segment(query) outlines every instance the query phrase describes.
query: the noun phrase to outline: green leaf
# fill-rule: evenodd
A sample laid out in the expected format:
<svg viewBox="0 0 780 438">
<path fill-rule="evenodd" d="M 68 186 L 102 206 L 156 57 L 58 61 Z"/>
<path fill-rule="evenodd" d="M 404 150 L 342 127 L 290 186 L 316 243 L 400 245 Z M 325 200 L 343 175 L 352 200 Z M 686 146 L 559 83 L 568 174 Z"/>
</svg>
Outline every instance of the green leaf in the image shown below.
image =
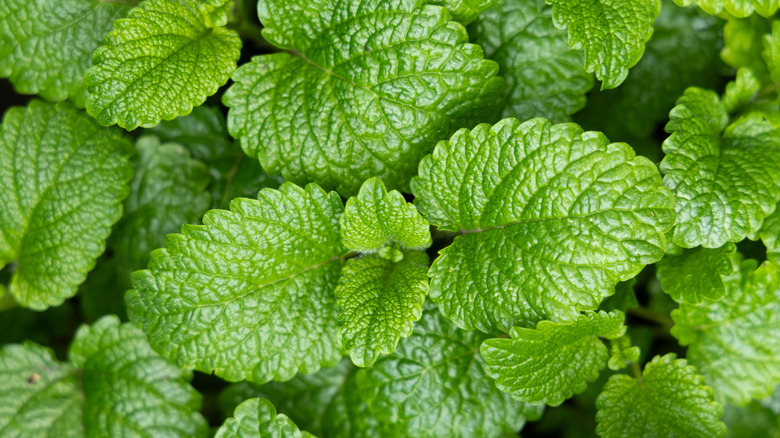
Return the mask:
<svg viewBox="0 0 780 438">
<path fill-rule="evenodd" d="M 451 14 L 454 20 L 464 24 L 468 24 L 475 20 L 479 15 L 501 3 L 502 0 L 430 0 L 428 4 L 443 6 L 447 7 Z"/>
<path fill-rule="evenodd" d="M 421 161 L 419 175 L 412 183 L 416 206 L 432 224 L 442 229 L 460 232 L 453 244 L 440 252 L 429 273 L 432 278 L 430 296 L 459 327 L 490 332 L 499 329 L 506 332 L 514 325 L 531 326 L 544 319 L 575 320 L 581 310 L 595 310 L 603 298 L 612 294 L 617 283 L 635 277 L 644 266 L 660 259 L 666 246 L 665 234 L 674 222 L 673 197 L 662 185 L 657 169 L 648 159 L 637 157 L 627 144 L 609 142 L 600 132 L 584 132 L 575 124 L 552 125 L 544 119 L 535 119 L 521 124 L 513 119 L 507 119 L 493 126 L 481 124 L 471 131 L 461 130 L 448 141 L 441 142 L 432 154 Z"/>
<path fill-rule="evenodd" d="M 721 57 L 724 62 L 735 69 L 746 67 L 752 70 L 762 83 L 769 83 L 770 75 L 762 56 L 764 48 L 764 36 L 770 32 L 770 22 L 756 15 L 744 19 L 729 17 L 724 29 L 724 41 L 725 45 L 721 52 Z"/>
<path fill-rule="evenodd" d="M 419 159 L 433 148 L 436 142 L 462 126 L 473 125 L 495 107 L 504 82 L 495 76 L 497 64 L 483 59 L 480 47 L 468 43 L 468 37 L 462 25 L 450 21 L 446 8 L 422 5 L 422 0 L 339 2 L 320 0 L 314 2 L 270 0 L 258 4 L 259 18 L 265 26 L 263 36 L 271 43 L 290 52 L 255 57 L 252 62 L 239 68 L 233 76 L 235 83 L 224 96 L 224 103 L 231 108 L 228 119 L 229 130 L 249 156 L 257 157 L 267 171 L 296 183 L 315 181 L 326 189 L 335 188 L 346 197 L 355 194 L 366 179 L 378 175 L 390 189 L 407 189 L 409 180 L 416 172 Z"/>
<path fill-rule="evenodd" d="M 135 176 L 130 185 L 131 193 L 125 203 L 125 215 L 117 226 L 110 240 L 116 257 L 118 252 L 135 269 L 143 267 L 147 263 L 150 251 L 164 245 L 165 235 L 178 231 L 183 223 L 196 223 L 209 207 L 210 197 L 205 191 L 210 179 L 208 170 L 202 162 L 192 159 L 188 150 L 179 144 L 171 143 L 161 144 L 158 138 L 151 136 L 144 136 L 137 141 L 138 161 Z"/>
<path fill-rule="evenodd" d="M 715 391 L 717 399 L 743 406 L 751 399 L 769 396 L 780 381 L 780 358 L 776 353 L 780 348 L 780 266 L 769 260 L 756 269 L 757 262 L 753 260 L 742 261 L 741 255 L 737 254 L 732 257 L 734 273 L 723 278 L 727 295 L 720 301 L 703 303 L 699 305 L 683 304 L 671 314 L 675 322 L 672 333 L 684 345 L 689 345 L 687 355 L 690 362 L 698 368 Z"/>
<path fill-rule="evenodd" d="M 61 363 L 55 359 L 51 350 L 32 343 L 7 345 L 0 349 L 0 435 L 9 437 L 158 436 L 183 437 L 207 437 L 208 431 L 207 422 L 199 413 L 201 397 L 187 382 L 191 379 L 191 375 L 166 362 L 151 349 L 143 333 L 131 324 L 120 324 L 118 318 L 109 315 L 90 327 L 82 326 L 78 331 L 69 351 L 70 363 Z"/>
<path fill-rule="evenodd" d="M 87 94 L 83 80 L 84 74 L 91 65 L 91 56 L 109 31 L 114 20 L 123 17 L 138 2 L 128 1 L 63 0 L 53 4 L 45 1 L 5 0 L 0 4 L 0 77 L 9 78 L 17 92 L 23 94 L 38 94 L 48 100 L 57 101 L 69 99 L 79 107 L 84 107 Z"/>
<path fill-rule="evenodd" d="M 585 94 L 593 85 L 592 75 L 584 71 L 582 51 L 569 49 L 566 32 L 555 27 L 551 15 L 551 9 L 540 2 L 529 0 L 505 0 L 501 5 L 483 14 L 470 28 L 471 39 L 482 46 L 488 58 L 498 63 L 500 75 L 506 79 L 508 87 L 503 116 L 525 120 L 535 117 L 545 117 L 555 122 L 569 122 L 569 116 L 585 106 Z"/>
<path fill-rule="evenodd" d="M 314 436 L 306 432 L 301 432 L 292 420 L 283 414 L 277 414 L 273 404 L 266 399 L 254 398 L 241 403 L 236 409 L 234 416 L 226 420 L 224 424 L 218 429 L 215 438 L 265 437 L 305 438 Z"/>
<path fill-rule="evenodd" d="M 370 255 L 348 260 L 342 270 L 338 286 L 335 291 L 337 302 L 340 340 L 356 365 L 363 367 L 373 364 L 379 355 L 393 353 L 400 338 L 409 336 L 412 332 L 413 323 L 421 317 L 423 304 L 429 288 L 429 280 L 427 274 L 429 263 L 429 256 L 424 251 L 404 251 L 402 261 L 395 262 L 375 255 Z"/>
<path fill-rule="evenodd" d="M 758 402 L 755 401 L 743 407 L 739 407 L 729 404 L 725 404 L 722 419 L 727 428 L 727 438 L 780 438 L 780 416 Z"/>
<path fill-rule="evenodd" d="M 664 185 L 675 193 L 676 199 L 677 222 L 672 240 L 676 245 L 689 248 L 701 245 L 707 248 L 718 248 L 729 242 L 738 242 L 747 237 L 755 239 L 765 217 L 771 213 L 780 198 L 780 138 L 770 124 L 759 116 L 743 118 L 729 126 L 726 108 L 714 92 L 690 87 L 678 101 L 670 116 L 666 129 L 672 135 L 662 144 L 666 155 L 660 166 L 664 176 Z"/>
<path fill-rule="evenodd" d="M 721 277 L 732 273 L 732 264 L 729 256 L 737 250 L 734 244 L 728 243 L 722 247 L 714 249 L 699 247 L 691 249 L 684 249 L 676 247 L 657 263 L 657 275 L 661 283 L 663 290 L 679 303 L 700 304 L 704 299 L 716 301 L 722 299 L 727 292 Z"/>
<path fill-rule="evenodd" d="M 615 287 L 615 293 L 602 301 L 598 309 L 599 311 L 603 310 L 607 312 L 610 312 L 614 310 L 619 310 L 624 313 L 629 308 L 634 308 L 639 306 L 634 287 L 637 279 L 633 278 L 632 279 L 618 283 Z"/>
<path fill-rule="evenodd" d="M 337 284 L 342 259 L 349 253 L 340 242 L 338 217 L 343 211 L 341 200 L 334 191 L 328 194 L 312 183 L 305 190 L 286 182 L 279 190 L 263 189 L 256 200 L 239 198 L 231 202 L 231 211 L 213 210 L 204 215 L 202 226 L 184 225 L 181 235 L 169 235 L 164 249 L 153 252 L 148 270 L 133 274 L 135 289 L 127 293 L 128 311 L 131 319 L 143 327 L 155 349 L 185 367 L 213 373 L 229 381 L 249 380 L 261 383 L 270 380 L 288 380 L 298 372 L 311 373 L 323 366 L 333 366 L 340 358 L 334 290 Z"/>
<path fill-rule="evenodd" d="M 402 194 L 397 191 L 388 192 L 380 179 L 372 177 L 363 184 L 358 195 L 349 199 L 346 204 L 344 213 L 341 217 L 341 233 L 344 244 L 347 248 L 353 251 L 374 253 L 378 251 L 388 243 L 396 243 L 406 248 L 413 249 L 424 249 L 430 246 L 432 242 L 429 223 L 421 217 L 414 205 L 405 201 Z"/>
<path fill-rule="evenodd" d="M 721 14 L 724 10 L 729 14 L 735 17 L 742 18 L 750 16 L 754 11 L 763 16 L 768 17 L 774 14 L 778 8 L 778 4 L 776 0 L 696 0 L 695 3 L 703 9 L 707 13 L 713 15 Z M 687 6 L 694 2 L 694 0 L 674 0 L 679 6 Z"/>
<path fill-rule="evenodd" d="M 639 347 L 635 346 L 632 346 L 630 338 L 626 335 L 623 335 L 611 342 L 610 349 L 610 357 L 608 361 L 608 367 L 612 370 L 617 371 L 627 366 L 632 363 L 638 363 L 641 351 Z"/>
<path fill-rule="evenodd" d="M 119 130 L 103 128 L 82 112 L 65 103 L 54 105 L 34 100 L 25 108 L 12 108 L 5 114 L 0 135 L 0 188 L 0 246 L 0 267 L 16 260 L 17 265 L 8 291 L 20 305 L 38 310 L 59 304 L 76 293 L 76 289 L 105 248 L 105 241 L 122 212 L 121 202 L 128 194 L 127 182 L 131 179 L 133 170 L 127 158 L 132 147 Z"/>
<path fill-rule="evenodd" d="M 772 33 L 764 36 L 764 45 L 763 58 L 770 73 L 772 82 L 776 83 L 780 83 L 780 20 L 776 20 L 772 22 Z"/>
<path fill-rule="evenodd" d="M 594 72 L 597 78 L 602 81 L 602 89 L 615 88 L 623 82 L 628 74 L 628 70 L 636 64 L 642 56 L 645 44 L 653 34 L 653 23 L 660 13 L 661 5 L 660 0 L 546 0 L 553 8 L 552 15 L 555 26 L 561 29 L 568 29 L 569 45 L 574 49 L 583 49 L 585 56 L 585 67 L 588 72 Z"/>
<path fill-rule="evenodd" d="M 740 68 L 737 73 L 736 79 L 726 85 L 725 91 L 723 95 L 722 102 L 728 114 L 735 113 L 744 106 L 749 104 L 752 99 L 757 95 L 761 88 L 761 83 L 752 71 L 748 68 Z"/>
<path fill-rule="evenodd" d="M 622 336 L 625 331 L 624 314 L 618 311 L 611 313 L 586 313 L 570 324 L 560 324 L 550 321 L 541 321 L 535 329 L 513 328 L 510 332 L 511 339 L 502 338 L 486 339 L 479 350 L 486 363 L 486 371 L 495 381 L 499 389 L 512 395 L 515 399 L 529 403 L 545 403 L 552 406 L 557 406 L 570 397 L 585 390 L 587 383 L 596 379 L 605 366 L 609 357 L 607 349 L 599 337 L 614 339 Z"/>
<path fill-rule="evenodd" d="M 371 412 L 379 421 L 394 427 L 393 436 L 495 437 L 503 433 L 516 433 L 524 424 L 526 417 L 537 418 L 541 415 L 541 406 L 534 406 L 519 402 L 499 391 L 487 376 L 483 361 L 477 352 L 486 335 L 460 330 L 453 325 L 432 306 L 428 306 L 410 337 L 402 341 L 392 355 L 380 358 L 373 367 L 360 370 L 357 376 L 359 392 L 368 404 Z"/>
<path fill-rule="evenodd" d="M 779 202 L 773 213 L 766 218 L 762 226 L 760 233 L 761 239 L 769 252 L 780 252 L 780 204 Z"/>
<path fill-rule="evenodd" d="M 90 94 L 87 103 L 87 111 L 103 125 L 116 124 L 131 131 L 139 126 L 151 127 L 162 121 L 189 114 L 193 107 L 201 104 L 221 86 L 225 84 L 236 66 L 240 53 L 241 41 L 236 32 L 222 27 L 226 20 L 224 8 L 233 3 L 228 0 L 217 0 L 207 3 L 197 0 L 146 0 L 128 13 L 128 18 L 114 21 L 114 30 L 107 35 L 103 45 L 93 55 L 93 65 L 86 73 L 85 82 Z"/>
<path fill-rule="evenodd" d="M 713 400 L 712 389 L 704 385 L 704 379 L 683 359 L 675 360 L 675 354 L 668 354 L 662 357 L 658 355 L 648 364 L 639 380 L 626 375 L 618 374 L 611 377 L 597 400 L 597 433 L 603 438 L 650 437 L 710 438 L 723 436 L 727 429 L 719 420 L 722 410 L 721 406 Z"/>
</svg>

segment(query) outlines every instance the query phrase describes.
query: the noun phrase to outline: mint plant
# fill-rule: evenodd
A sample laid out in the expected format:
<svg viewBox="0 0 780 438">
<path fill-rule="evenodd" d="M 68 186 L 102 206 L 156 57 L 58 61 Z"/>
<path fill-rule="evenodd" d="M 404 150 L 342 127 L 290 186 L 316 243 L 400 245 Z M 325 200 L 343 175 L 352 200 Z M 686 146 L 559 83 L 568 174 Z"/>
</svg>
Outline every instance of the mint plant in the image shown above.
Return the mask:
<svg viewBox="0 0 780 438">
<path fill-rule="evenodd" d="M 0 86 L 3 90 L 0 161 L 0 437 L 86 436 L 91 437 L 473 437 L 538 436 L 667 437 L 780 436 L 780 4 L 775 0 L 730 1 L 586 0 L 254 0 L 6 1 L 0 3 Z"/>
</svg>

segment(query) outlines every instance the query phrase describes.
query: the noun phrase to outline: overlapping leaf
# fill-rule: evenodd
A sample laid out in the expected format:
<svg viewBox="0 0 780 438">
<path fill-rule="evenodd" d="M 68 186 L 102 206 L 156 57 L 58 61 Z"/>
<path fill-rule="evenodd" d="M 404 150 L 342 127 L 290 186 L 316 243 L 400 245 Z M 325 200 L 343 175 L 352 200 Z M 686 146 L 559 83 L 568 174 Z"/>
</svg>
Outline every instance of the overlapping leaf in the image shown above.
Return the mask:
<svg viewBox="0 0 780 438">
<path fill-rule="evenodd" d="M 691 249 L 684 249 L 676 247 L 657 264 L 657 275 L 661 283 L 663 290 L 679 303 L 700 304 L 704 299 L 713 300 L 720 300 L 727 293 L 721 276 L 732 274 L 732 264 L 729 255 L 734 253 L 736 247 L 732 244 L 727 244 L 720 248 L 710 249 L 699 247 Z"/>
<path fill-rule="evenodd" d="M 300 438 L 313 437 L 310 433 L 301 430 L 284 414 L 277 414 L 273 404 L 266 399 L 254 398 L 241 403 L 236 409 L 233 417 L 227 419 L 223 425 L 217 431 L 215 437 L 220 438 L 267 437 Z"/>
<path fill-rule="evenodd" d="M 751 15 L 754 11 L 763 16 L 768 17 L 774 14 L 780 6 L 776 0 L 674 0 L 679 6 L 687 6 L 694 2 L 706 12 L 713 15 L 719 14 L 725 10 L 729 14 L 735 17 L 743 18 Z"/>
<path fill-rule="evenodd" d="M 464 24 L 472 23 L 480 14 L 492 8 L 501 2 L 501 0 L 431 0 L 429 4 L 444 6 L 448 8 L 452 15 L 454 20 L 458 21 Z"/>
</svg>

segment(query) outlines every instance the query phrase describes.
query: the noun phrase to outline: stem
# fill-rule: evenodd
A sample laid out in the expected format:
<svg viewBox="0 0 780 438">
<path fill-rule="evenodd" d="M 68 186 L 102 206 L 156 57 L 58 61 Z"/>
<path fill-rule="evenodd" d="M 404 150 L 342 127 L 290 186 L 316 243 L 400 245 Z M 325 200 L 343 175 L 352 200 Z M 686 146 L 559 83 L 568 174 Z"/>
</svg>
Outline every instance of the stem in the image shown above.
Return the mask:
<svg viewBox="0 0 780 438">
<path fill-rule="evenodd" d="M 628 308 L 627 313 L 658 324 L 665 327 L 670 327 L 674 326 L 674 321 L 667 317 L 657 314 L 642 307 L 638 307 L 636 308 Z"/>
<path fill-rule="evenodd" d="M 633 361 L 631 366 L 633 373 L 635 377 L 640 384 L 641 386 L 642 382 L 642 373 L 638 363 L 634 362 Z"/>
</svg>

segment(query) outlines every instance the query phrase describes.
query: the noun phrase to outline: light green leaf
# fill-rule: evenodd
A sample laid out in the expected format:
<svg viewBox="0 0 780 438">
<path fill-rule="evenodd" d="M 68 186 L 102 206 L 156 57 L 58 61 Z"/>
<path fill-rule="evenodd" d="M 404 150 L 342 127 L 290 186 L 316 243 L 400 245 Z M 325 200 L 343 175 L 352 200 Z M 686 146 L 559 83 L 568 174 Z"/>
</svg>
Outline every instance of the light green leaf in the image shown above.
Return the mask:
<svg viewBox="0 0 780 438">
<path fill-rule="evenodd" d="M 567 122 L 570 116 L 585 105 L 585 94 L 593 85 L 592 75 L 583 70 L 584 58 L 581 51 L 569 49 L 566 32 L 555 27 L 552 20 L 550 7 L 534 0 L 505 0 L 501 5 L 483 14 L 470 28 L 471 39 L 482 46 L 488 58 L 498 63 L 500 75 L 506 79 L 508 87 L 503 116 L 525 120 L 535 117 L 545 117 L 555 122 Z"/>
<path fill-rule="evenodd" d="M 0 349 L 0 435 L 7 437 L 131 437 L 140 436 L 207 437 L 208 431 L 207 422 L 199 413 L 201 397 L 187 382 L 191 379 L 191 375 L 166 362 L 151 349 L 143 333 L 131 324 L 120 324 L 118 318 L 109 315 L 95 323 L 92 327 L 82 326 L 78 331 L 69 351 L 70 363 L 62 363 L 56 360 L 51 350 L 32 343 L 7 345 Z"/>
<path fill-rule="evenodd" d="M 273 404 L 266 399 L 254 398 L 241 403 L 236 409 L 234 417 L 228 418 L 225 422 L 217 431 L 215 438 L 268 437 L 301 438 L 314 436 L 306 432 L 301 432 L 292 420 L 283 414 L 277 414 Z"/>
<path fill-rule="evenodd" d="M 423 5 L 423 0 L 370 0 L 357 2 L 267 0 L 258 4 L 259 17 L 265 26 L 262 34 L 271 43 L 290 52 L 256 57 L 233 74 L 234 84 L 225 95 L 224 103 L 231 108 L 228 119 L 229 130 L 249 156 L 257 157 L 267 172 L 282 174 L 286 180 L 298 183 L 315 181 L 327 189 L 335 188 L 346 197 L 355 194 L 366 179 L 378 175 L 390 189 L 407 189 L 409 180 L 416 172 L 419 159 L 433 148 L 436 142 L 459 128 L 483 119 L 498 103 L 504 80 L 495 77 L 497 64 L 483 59 L 480 47 L 468 43 L 468 35 L 461 25 L 451 21 L 445 8 Z"/>
<path fill-rule="evenodd" d="M 641 351 L 639 347 L 635 346 L 632 346 L 630 338 L 626 335 L 624 335 L 610 342 L 610 356 L 608 362 L 608 367 L 612 370 L 617 371 L 627 366 L 631 363 L 638 363 Z"/>
<path fill-rule="evenodd" d="M 764 45 L 763 58 L 770 73 L 772 82 L 776 83 L 780 83 L 780 20 L 776 20 L 772 22 L 772 33 L 764 36 Z"/>
<path fill-rule="evenodd" d="M 395 431 L 391 436 L 496 437 L 503 433 L 516 433 L 524 424 L 526 417 L 539 418 L 542 407 L 522 403 L 499 391 L 487 376 L 482 358 L 478 354 L 480 343 L 487 337 L 477 332 L 468 332 L 456 328 L 432 306 L 428 306 L 414 329 L 412 336 L 400 342 L 398 348 L 392 355 L 380 358 L 373 367 L 359 370 L 357 380 L 359 392 L 368 404 L 372 415 L 385 424 L 394 425 Z"/>
<path fill-rule="evenodd" d="M 769 82 L 770 76 L 762 55 L 764 48 L 764 36 L 770 32 L 770 22 L 756 15 L 744 19 L 729 17 L 724 29 L 724 46 L 721 52 L 721 57 L 724 62 L 735 69 L 747 67 L 765 84 Z"/>
<path fill-rule="evenodd" d="M 752 398 L 759 398 L 771 395 L 776 385 L 780 383 L 780 357 L 776 354 L 780 347 L 780 266 L 769 260 L 756 269 L 757 263 L 753 260 L 742 261 L 741 255 L 737 254 L 732 257 L 734 273 L 723 278 L 727 295 L 720 301 L 703 303 L 699 305 L 683 304 L 671 314 L 675 322 L 672 333 L 684 345 L 689 345 L 687 356 L 690 362 L 698 368 L 715 391 L 717 399 L 743 406 Z"/>
<path fill-rule="evenodd" d="M 618 374 L 611 377 L 597 400 L 597 433 L 604 438 L 643 437 L 694 438 L 710 438 L 723 436 L 727 429 L 719 420 L 722 410 L 721 406 L 713 400 L 712 389 L 704 385 L 704 379 L 683 359 L 675 360 L 675 354 L 668 354 L 662 357 L 658 355 L 648 364 L 639 380 L 626 375 Z"/>
<path fill-rule="evenodd" d="M 664 176 L 664 185 L 676 194 L 677 221 L 672 242 L 679 246 L 690 248 L 701 245 L 707 248 L 718 248 L 729 242 L 738 242 L 747 237 L 755 239 L 765 217 L 772 212 L 780 197 L 780 138 L 770 124 L 759 116 L 743 118 L 729 126 L 726 108 L 714 92 L 690 87 L 678 101 L 670 116 L 666 129 L 672 135 L 662 144 L 666 155 L 660 166 Z"/>
<path fill-rule="evenodd" d="M 442 229 L 460 232 L 453 244 L 440 252 L 429 273 L 432 278 L 430 296 L 459 327 L 491 332 L 497 329 L 505 331 L 516 325 L 531 326 L 544 319 L 575 320 L 581 310 L 595 310 L 603 298 L 612 294 L 617 283 L 635 277 L 644 266 L 660 259 L 666 247 L 666 233 L 674 222 L 673 197 L 662 185 L 654 163 L 637 156 L 627 144 L 611 143 L 599 132 L 584 132 L 575 124 L 552 125 L 544 119 L 535 119 L 521 124 L 515 119 L 507 119 L 493 126 L 481 124 L 471 131 L 461 130 L 448 141 L 441 142 L 432 154 L 421 161 L 419 176 L 412 183 L 417 207 L 430 222 Z"/>
<path fill-rule="evenodd" d="M 420 319 L 423 304 L 429 288 L 429 280 L 427 274 L 429 263 L 429 256 L 424 251 L 404 251 L 402 261 L 395 262 L 376 255 L 370 255 L 348 260 L 342 270 L 338 286 L 335 291 L 337 301 L 339 326 L 339 338 L 356 365 L 363 367 L 373 364 L 379 355 L 393 353 L 400 338 L 409 336 L 412 332 L 413 323 Z"/>
<path fill-rule="evenodd" d="M 341 217 L 341 234 L 345 246 L 351 250 L 361 252 L 376 252 L 389 243 L 396 243 L 406 248 L 413 249 L 424 249 L 430 246 L 432 242 L 429 223 L 421 217 L 414 205 L 405 201 L 402 194 L 397 191 L 392 191 L 388 193 L 382 181 L 377 178 L 371 178 L 363 184 L 358 195 L 349 199 L 346 204 L 344 213 Z"/>
<path fill-rule="evenodd" d="M 200 105 L 222 85 L 226 83 L 240 55 L 241 41 L 236 32 L 222 27 L 226 19 L 224 8 L 233 3 L 228 0 L 218 0 L 207 3 L 197 0 L 146 0 L 128 14 L 128 18 L 114 21 L 114 30 L 107 35 L 103 45 L 93 55 L 93 65 L 86 73 L 85 82 L 90 94 L 87 103 L 87 111 L 103 125 L 116 124 L 131 131 L 139 126 L 152 127 L 162 121 L 189 114 L 194 106 Z"/>
<path fill-rule="evenodd" d="M 733 113 L 738 111 L 743 106 L 749 103 L 761 89 L 761 83 L 751 69 L 743 67 L 739 69 L 735 80 L 727 84 L 723 96 L 722 101 L 727 113 Z"/>
<path fill-rule="evenodd" d="M 208 193 L 204 192 L 210 180 L 208 170 L 202 162 L 192 159 L 188 150 L 179 144 L 171 143 L 161 144 L 158 138 L 151 136 L 140 137 L 136 144 L 138 155 L 137 170 L 131 184 L 131 194 L 125 202 L 125 215 L 117 226 L 110 240 L 116 257 L 120 253 L 125 262 L 137 269 L 145 265 L 151 251 L 164 245 L 165 235 L 178 231 L 183 223 L 196 223 L 208 208 L 210 200 Z"/>
<path fill-rule="evenodd" d="M 515 399 L 529 403 L 544 403 L 557 406 L 576 393 L 582 392 L 590 382 L 596 379 L 605 366 L 609 357 L 607 349 L 599 337 L 614 339 L 625 333 L 624 314 L 618 311 L 611 313 L 586 313 L 570 324 L 560 324 L 549 321 L 541 321 L 535 329 L 513 328 L 510 332 L 511 339 L 501 338 L 488 339 L 483 342 L 480 352 L 486 363 L 486 371 L 495 381 L 499 389 L 512 395 Z"/>
<path fill-rule="evenodd" d="M 493 8 L 503 0 L 430 0 L 428 4 L 443 6 L 448 8 L 454 20 L 464 24 L 468 24 L 475 20 L 482 13 Z"/>
<path fill-rule="evenodd" d="M 760 233 L 761 240 L 770 252 L 780 252 L 780 204 L 779 202 L 773 213 L 766 218 L 762 226 Z"/>
<path fill-rule="evenodd" d="M 722 299 L 727 293 L 721 277 L 732 273 L 732 264 L 729 255 L 734 253 L 736 249 L 735 244 L 729 243 L 722 247 L 713 249 L 698 247 L 691 249 L 684 249 L 676 247 L 657 263 L 657 275 L 661 283 L 663 290 L 679 303 L 700 304 L 704 299 L 716 301 Z"/>
<path fill-rule="evenodd" d="M 583 49 L 585 56 L 585 67 L 588 72 L 595 72 L 596 77 L 602 81 L 602 89 L 611 89 L 621 84 L 627 76 L 629 68 L 633 67 L 641 58 L 644 50 L 644 43 L 649 40 L 653 32 L 653 23 L 660 13 L 661 5 L 659 0 L 546 0 L 553 8 L 552 15 L 555 26 L 561 29 L 568 29 L 569 45 L 574 49 Z"/>
<path fill-rule="evenodd" d="M 713 15 L 721 14 L 724 10 L 732 16 L 742 18 L 750 16 L 754 11 L 763 16 L 768 17 L 774 14 L 778 8 L 778 4 L 777 0 L 696 0 L 695 3 L 703 9 L 707 13 Z M 694 2 L 694 0 L 674 0 L 679 6 L 687 6 Z"/>
<path fill-rule="evenodd" d="M 185 367 L 215 374 L 229 381 L 245 379 L 262 383 L 269 380 L 288 380 L 298 372 L 313 373 L 323 366 L 332 366 L 340 359 L 334 291 L 343 259 L 348 252 L 340 242 L 338 217 L 343 211 L 341 200 L 335 192 L 327 194 L 315 185 L 308 185 L 305 190 L 287 182 L 279 190 L 263 189 L 256 200 L 239 198 L 231 202 L 231 211 L 213 210 L 204 215 L 202 226 L 184 225 L 181 235 L 168 235 L 165 248 L 152 253 L 149 270 L 137 272 L 132 278 L 136 289 L 127 293 L 129 318 L 143 327 L 155 349 Z"/>
<path fill-rule="evenodd" d="M 120 130 L 103 128 L 82 112 L 65 103 L 54 105 L 34 100 L 25 108 L 12 108 L 4 116 L 0 136 L 0 219 L 0 268 L 11 262 L 17 263 L 8 291 L 20 305 L 38 310 L 59 304 L 76 293 L 76 289 L 105 248 L 105 241 L 122 212 L 121 202 L 128 194 L 127 182 L 132 178 L 132 166 L 127 158 L 132 148 Z"/>
<path fill-rule="evenodd" d="M 0 3 L 0 77 L 9 78 L 19 94 L 38 94 L 48 100 L 57 101 L 69 99 L 79 107 L 84 107 L 87 94 L 83 80 L 84 74 L 92 64 L 91 59 L 92 54 L 109 31 L 114 20 L 123 17 L 138 1 L 65 0 L 54 3 L 44 0 L 5 0 Z"/>
</svg>

